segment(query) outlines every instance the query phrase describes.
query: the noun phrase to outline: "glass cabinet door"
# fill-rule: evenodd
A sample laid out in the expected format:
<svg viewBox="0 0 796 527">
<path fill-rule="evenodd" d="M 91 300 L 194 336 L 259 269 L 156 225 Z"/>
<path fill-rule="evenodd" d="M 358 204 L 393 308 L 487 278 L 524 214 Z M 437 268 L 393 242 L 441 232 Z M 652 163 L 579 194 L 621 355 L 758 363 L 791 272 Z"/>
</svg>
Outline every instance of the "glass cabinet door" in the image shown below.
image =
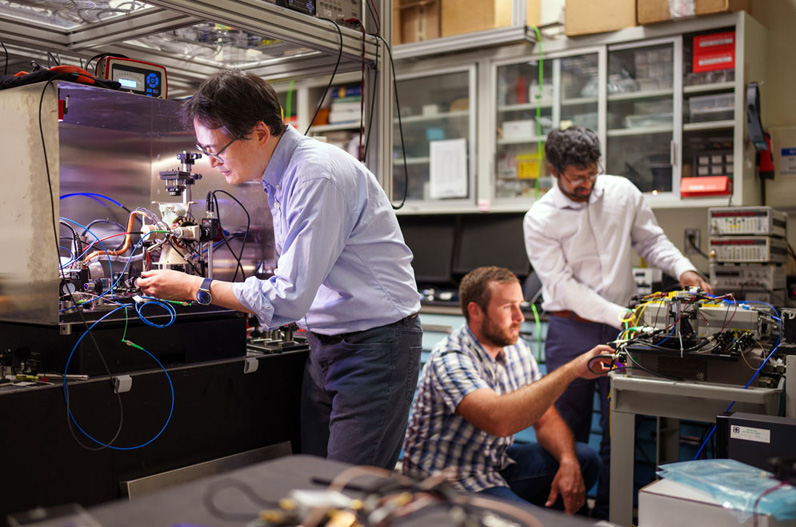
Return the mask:
<svg viewBox="0 0 796 527">
<path fill-rule="evenodd" d="M 539 185 L 545 190 L 551 187 L 543 157 L 543 143 L 546 135 L 556 123 L 557 117 L 554 113 L 554 92 L 553 61 L 544 61 L 541 75 L 538 61 L 526 59 L 522 62 L 498 66 L 496 75 L 497 114 L 496 119 L 495 172 L 495 198 L 511 198 L 531 195 Z"/>
<path fill-rule="evenodd" d="M 673 167 L 672 154 L 674 135 L 674 42 L 665 42 L 654 45 L 608 49 L 607 105 L 607 124 L 606 173 L 628 177 L 642 192 L 660 193 L 673 191 Z"/>
<path fill-rule="evenodd" d="M 396 117 L 393 123 L 393 199 L 400 200 L 406 187 L 407 201 L 421 201 L 463 203 L 475 203 L 475 114 L 474 107 L 475 65 L 465 69 L 439 73 L 435 72 L 397 79 L 402 131 Z M 406 159 L 406 174 L 401 141 L 403 136 Z"/>
<path fill-rule="evenodd" d="M 576 124 L 598 131 L 599 123 L 599 59 L 597 51 L 545 60 L 540 79 L 538 61 L 529 60 L 496 66 L 496 90 L 497 102 L 495 152 L 495 185 L 494 192 L 496 198 L 516 198 L 533 195 L 550 189 L 553 182 L 544 159 L 544 143 L 550 130 L 564 123 Z"/>
<path fill-rule="evenodd" d="M 561 122 L 569 121 L 573 124 L 588 128 L 597 133 L 599 128 L 598 109 L 599 87 L 599 61 L 597 52 L 591 54 L 571 56 L 559 59 L 560 65 L 561 107 L 560 118 Z"/>
</svg>

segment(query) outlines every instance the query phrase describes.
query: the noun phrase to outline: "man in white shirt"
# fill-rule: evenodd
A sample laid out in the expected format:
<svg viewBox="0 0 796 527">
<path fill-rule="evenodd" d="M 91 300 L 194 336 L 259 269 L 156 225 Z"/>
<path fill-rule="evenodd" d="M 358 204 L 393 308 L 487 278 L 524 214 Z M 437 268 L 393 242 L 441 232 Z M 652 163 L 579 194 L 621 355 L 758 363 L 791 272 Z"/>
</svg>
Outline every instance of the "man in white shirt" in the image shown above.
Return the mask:
<svg viewBox="0 0 796 527">
<path fill-rule="evenodd" d="M 524 219 L 524 237 L 529 258 L 543 285 L 544 309 L 549 314 L 546 353 L 548 371 L 553 371 L 594 346 L 615 339 L 626 315 L 628 302 L 637 292 L 632 275 L 631 249 L 635 249 L 646 261 L 678 279 L 683 287 L 695 286 L 712 293 L 710 285 L 703 280 L 690 262 L 666 237 L 640 191 L 627 178 L 599 174 L 600 147 L 596 134 L 577 125 L 564 130 L 554 130 L 548 136 L 545 146 L 545 154 L 556 185 L 530 208 Z M 603 463 L 595 510 L 596 516 L 607 517 L 610 450 L 608 423 L 608 377 L 593 380 L 577 379 L 556 402 L 557 409 L 572 429 L 576 441 L 587 442 L 591 426 L 592 403 L 595 383 L 600 392 L 602 440 L 600 450 Z"/>
</svg>

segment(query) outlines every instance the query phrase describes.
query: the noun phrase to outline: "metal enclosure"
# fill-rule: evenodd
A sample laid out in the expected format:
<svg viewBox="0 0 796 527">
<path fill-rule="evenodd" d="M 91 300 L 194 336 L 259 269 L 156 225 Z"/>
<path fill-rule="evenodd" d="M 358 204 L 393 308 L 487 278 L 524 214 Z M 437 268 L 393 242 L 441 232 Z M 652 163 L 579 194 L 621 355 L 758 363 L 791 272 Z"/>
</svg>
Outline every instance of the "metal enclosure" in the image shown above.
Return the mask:
<svg viewBox="0 0 796 527">
<path fill-rule="evenodd" d="M 195 149 L 193 133 L 183 129 L 177 118 L 178 101 L 151 98 L 66 82 L 35 84 L 0 92 L 0 110 L 6 124 L 0 131 L 0 150 L 7 163 L 0 175 L 3 191 L 0 195 L 0 223 L 3 227 L 3 247 L 0 253 L 0 320 L 50 325 L 62 323 L 59 313 L 59 249 L 72 234 L 64 227 L 58 225 L 60 216 L 85 226 L 99 219 L 92 229 L 100 236 L 119 232 L 117 226 L 106 232 L 112 221 L 126 227 L 128 214 L 118 203 L 130 210 L 140 207 L 158 210 L 152 202 L 179 202 L 182 198 L 169 196 L 158 173 L 179 166 L 176 154 Z M 203 158 L 193 168 L 204 177 L 193 186 L 193 216 L 204 218 L 205 198 L 209 190 L 222 189 L 237 197 L 247 208 L 251 216 L 250 232 L 243 260 L 246 276 L 267 274 L 274 267 L 276 259 L 270 213 L 259 183 L 230 186 Z M 245 230 L 246 215 L 235 202 L 219 194 L 222 225 L 228 231 Z M 214 277 L 231 280 L 235 264 L 229 252 L 222 248 L 214 257 Z M 101 194 L 119 203 L 97 197 L 83 194 Z M 64 109 L 63 121 L 59 121 L 59 103 Z M 119 243 L 111 239 L 109 248 L 115 248 Z M 241 245 L 232 243 L 237 253 Z"/>
</svg>

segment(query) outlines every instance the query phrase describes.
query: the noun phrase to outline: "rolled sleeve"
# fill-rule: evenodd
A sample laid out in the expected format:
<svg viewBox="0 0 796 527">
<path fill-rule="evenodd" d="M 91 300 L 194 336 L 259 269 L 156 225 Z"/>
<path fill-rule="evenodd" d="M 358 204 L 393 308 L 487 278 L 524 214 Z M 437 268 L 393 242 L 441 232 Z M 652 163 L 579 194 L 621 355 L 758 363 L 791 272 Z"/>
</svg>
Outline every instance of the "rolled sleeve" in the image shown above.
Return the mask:
<svg viewBox="0 0 796 527">
<path fill-rule="evenodd" d="M 262 280 L 255 277 L 251 277 L 242 282 L 233 283 L 233 292 L 236 298 L 245 309 L 255 314 L 260 325 L 267 329 L 275 327 L 272 323 L 274 312 L 274 306 L 267 300 L 268 296 L 264 290 L 265 286 L 270 287 L 267 281 Z"/>
</svg>

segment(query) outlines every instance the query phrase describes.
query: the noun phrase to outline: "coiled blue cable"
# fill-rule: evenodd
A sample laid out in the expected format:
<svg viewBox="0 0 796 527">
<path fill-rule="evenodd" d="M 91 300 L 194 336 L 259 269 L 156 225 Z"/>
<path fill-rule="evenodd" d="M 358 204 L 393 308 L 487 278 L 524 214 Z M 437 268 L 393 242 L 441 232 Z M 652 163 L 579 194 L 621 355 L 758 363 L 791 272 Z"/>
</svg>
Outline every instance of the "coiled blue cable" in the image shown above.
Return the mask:
<svg viewBox="0 0 796 527">
<path fill-rule="evenodd" d="M 77 421 L 69 405 L 69 400 L 66 380 L 70 363 L 73 356 L 77 348 L 85 337 L 95 326 L 114 313 L 122 309 L 127 309 L 129 306 L 121 306 L 116 308 L 104 315 L 90 326 L 79 338 L 68 356 L 64 370 L 64 380 L 63 385 L 64 395 L 70 419 L 79 430 L 88 438 L 101 446 L 116 450 L 126 451 L 138 449 L 146 446 L 154 441 L 161 435 L 168 425 L 172 417 L 175 403 L 174 389 L 172 381 L 168 372 L 163 365 L 152 353 L 140 346 L 135 346 L 143 351 L 153 359 L 164 373 L 169 384 L 171 395 L 171 404 L 168 416 L 164 425 L 151 439 L 138 445 L 127 447 L 120 447 L 105 443 L 96 439 L 84 430 Z"/>
</svg>

